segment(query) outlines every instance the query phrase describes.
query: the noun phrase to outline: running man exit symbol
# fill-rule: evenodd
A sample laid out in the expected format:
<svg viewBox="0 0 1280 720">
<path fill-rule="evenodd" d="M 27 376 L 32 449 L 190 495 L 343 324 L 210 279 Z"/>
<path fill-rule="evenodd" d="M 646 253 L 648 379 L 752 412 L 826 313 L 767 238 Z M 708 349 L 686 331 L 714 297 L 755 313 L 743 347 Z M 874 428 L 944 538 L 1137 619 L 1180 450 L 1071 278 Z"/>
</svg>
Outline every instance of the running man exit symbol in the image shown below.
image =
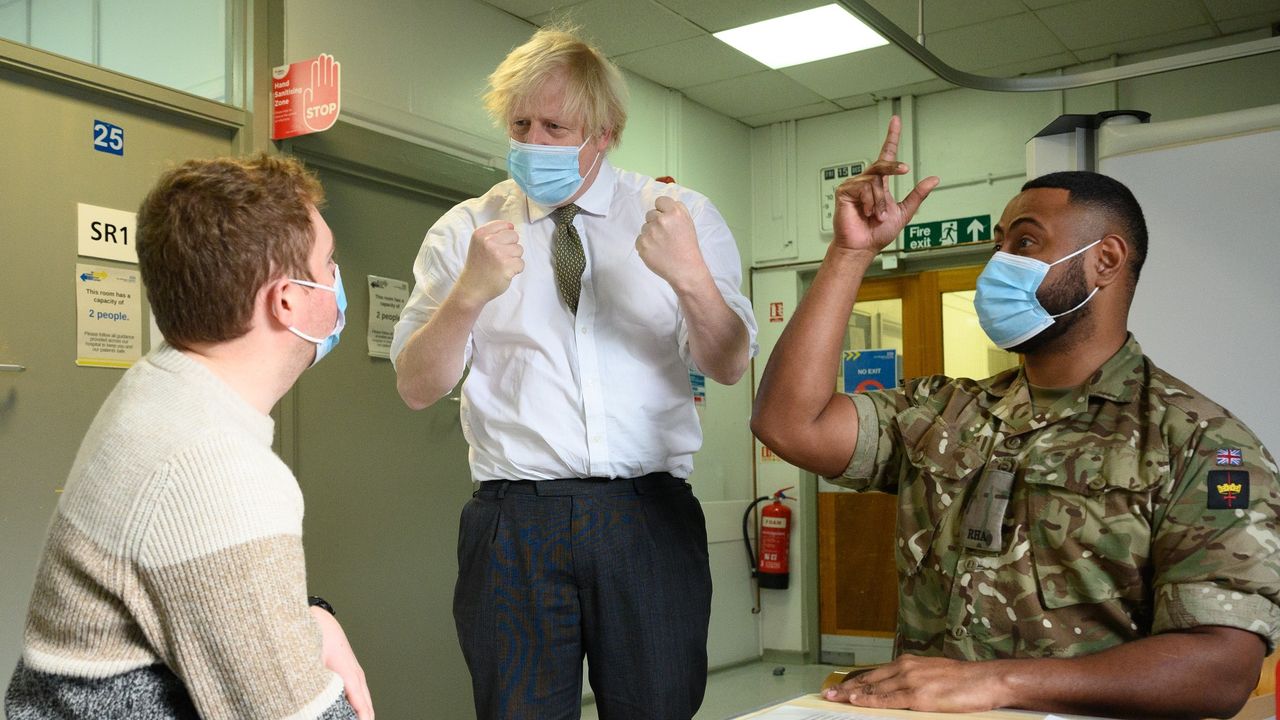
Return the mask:
<svg viewBox="0 0 1280 720">
<path fill-rule="evenodd" d="M 991 240 L 991 219 L 989 215 L 981 215 L 938 221 L 909 224 L 904 229 L 903 249 L 908 252 L 922 251 L 942 247 L 948 247 Z"/>
</svg>

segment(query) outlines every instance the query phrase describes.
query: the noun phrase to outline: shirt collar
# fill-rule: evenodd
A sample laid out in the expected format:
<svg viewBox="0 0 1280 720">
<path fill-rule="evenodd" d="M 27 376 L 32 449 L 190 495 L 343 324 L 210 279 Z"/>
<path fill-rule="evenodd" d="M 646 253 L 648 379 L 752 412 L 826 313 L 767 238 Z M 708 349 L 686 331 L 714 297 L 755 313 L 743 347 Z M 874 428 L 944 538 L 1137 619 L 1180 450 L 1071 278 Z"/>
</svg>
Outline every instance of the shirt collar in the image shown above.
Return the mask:
<svg viewBox="0 0 1280 720">
<path fill-rule="evenodd" d="M 606 154 L 601 159 L 601 167 L 593 183 L 575 202 L 581 210 L 591 215 L 606 216 L 611 204 L 617 182 L 617 172 L 609 162 Z"/>
<path fill-rule="evenodd" d="M 617 182 L 617 172 L 610 163 L 606 155 L 601 158 L 599 171 L 592 183 L 574 203 L 586 214 L 601 217 L 607 216 Z M 525 196 L 527 215 L 530 223 L 534 223 L 551 214 L 554 208 L 543 206 Z"/>
<path fill-rule="evenodd" d="M 1024 424 L 1032 428 L 1082 412 L 1087 408 L 1087 397 L 1097 397 L 1121 403 L 1131 402 L 1136 397 L 1143 371 L 1144 358 L 1140 345 L 1130 332 L 1125 342 L 1119 350 L 1091 375 L 1085 384 L 1085 391 L 1075 403 L 1065 407 L 1057 407 L 1051 415 L 1033 419 L 1030 409 L 1030 391 L 1024 369 L 1020 367 L 1015 370 L 996 376 L 988 388 L 989 393 L 1000 398 L 992 407 L 992 413 L 1022 430 Z"/>
<path fill-rule="evenodd" d="M 1130 332 L 1123 346 L 1100 368 L 1092 375 L 1087 383 L 1089 394 L 1120 402 L 1131 402 L 1135 397 L 1139 387 L 1144 364 L 1144 357 L 1141 346 Z"/>
</svg>

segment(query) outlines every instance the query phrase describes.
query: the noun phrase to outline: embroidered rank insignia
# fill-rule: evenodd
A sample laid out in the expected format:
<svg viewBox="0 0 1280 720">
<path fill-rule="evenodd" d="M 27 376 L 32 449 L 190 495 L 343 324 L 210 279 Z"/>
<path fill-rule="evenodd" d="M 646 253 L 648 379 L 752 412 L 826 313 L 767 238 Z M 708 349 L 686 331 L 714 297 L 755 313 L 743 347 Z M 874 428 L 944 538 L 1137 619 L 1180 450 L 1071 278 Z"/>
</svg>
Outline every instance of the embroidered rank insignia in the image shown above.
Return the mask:
<svg viewBox="0 0 1280 720">
<path fill-rule="evenodd" d="M 1249 503 L 1249 475 L 1248 471 L 1230 470 L 1214 470 L 1208 472 L 1208 492 L 1207 509 L 1239 509 L 1246 508 Z"/>
<path fill-rule="evenodd" d="M 1235 448 L 1224 448 L 1216 450 L 1216 465 L 1225 465 L 1238 466 L 1242 464 L 1242 454 L 1240 450 Z"/>
</svg>

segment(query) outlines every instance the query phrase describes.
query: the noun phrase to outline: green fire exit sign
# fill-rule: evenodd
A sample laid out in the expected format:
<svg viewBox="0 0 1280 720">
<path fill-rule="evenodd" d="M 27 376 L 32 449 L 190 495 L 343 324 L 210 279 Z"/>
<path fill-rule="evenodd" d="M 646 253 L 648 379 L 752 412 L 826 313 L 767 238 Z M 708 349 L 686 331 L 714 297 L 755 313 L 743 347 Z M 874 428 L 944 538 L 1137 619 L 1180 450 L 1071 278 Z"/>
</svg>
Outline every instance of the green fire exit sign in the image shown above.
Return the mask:
<svg viewBox="0 0 1280 720">
<path fill-rule="evenodd" d="M 990 215 L 983 215 L 907 225 L 905 229 L 904 248 L 907 252 L 919 251 L 991 240 L 992 226 Z"/>
</svg>

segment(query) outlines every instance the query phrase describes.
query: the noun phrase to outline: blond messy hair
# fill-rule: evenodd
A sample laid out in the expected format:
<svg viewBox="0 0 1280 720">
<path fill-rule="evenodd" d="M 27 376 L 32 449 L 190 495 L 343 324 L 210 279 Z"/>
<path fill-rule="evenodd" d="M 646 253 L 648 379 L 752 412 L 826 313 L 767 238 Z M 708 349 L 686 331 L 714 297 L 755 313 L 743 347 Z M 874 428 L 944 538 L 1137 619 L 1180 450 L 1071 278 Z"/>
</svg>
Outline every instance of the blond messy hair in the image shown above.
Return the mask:
<svg viewBox="0 0 1280 720">
<path fill-rule="evenodd" d="M 524 44 L 513 49 L 489 77 L 489 90 L 484 97 L 485 106 L 498 126 L 506 128 L 549 78 L 562 71 L 566 74 L 565 103 L 564 109 L 569 116 L 581 120 L 585 135 L 593 135 L 611 129 L 610 148 L 618 147 L 626 120 L 627 89 L 621 73 L 599 50 L 580 39 L 577 28 L 572 26 L 548 26 L 540 29 Z"/>
</svg>

